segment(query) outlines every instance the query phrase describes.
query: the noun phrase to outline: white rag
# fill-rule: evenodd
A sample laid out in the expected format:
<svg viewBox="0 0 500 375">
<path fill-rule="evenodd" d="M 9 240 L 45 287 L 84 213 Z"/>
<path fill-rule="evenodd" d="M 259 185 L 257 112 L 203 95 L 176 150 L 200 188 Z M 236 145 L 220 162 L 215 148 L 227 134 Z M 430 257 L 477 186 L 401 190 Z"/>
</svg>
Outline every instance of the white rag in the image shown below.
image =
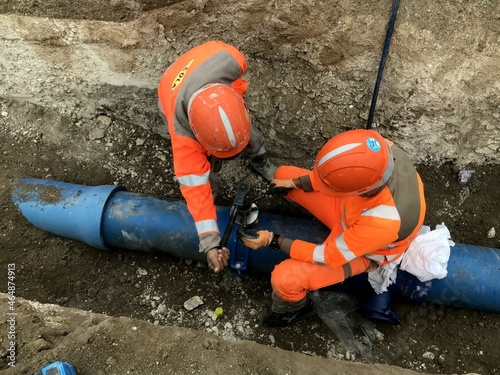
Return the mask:
<svg viewBox="0 0 500 375">
<path fill-rule="evenodd" d="M 397 267 L 399 264 L 401 269 L 417 277 L 420 281 L 425 282 L 434 279 L 441 279 L 447 276 L 447 266 L 450 254 L 450 247 L 455 244 L 451 239 L 450 233 L 447 227 L 443 223 L 436 226 L 436 230 L 432 230 L 427 226 L 421 227 L 417 236 L 403 255 L 396 261 L 380 267 L 376 270 L 368 273 L 368 279 L 372 287 L 377 294 L 385 292 L 389 286 L 396 282 L 397 274 Z"/>
<path fill-rule="evenodd" d="M 417 237 L 410 245 L 408 249 L 403 256 L 401 264 L 401 269 L 406 271 L 417 277 L 420 281 L 425 282 L 434 279 L 441 279 L 447 276 L 447 266 L 450 255 L 450 247 L 455 245 L 451 238 L 448 228 L 443 223 L 436 226 L 436 230 L 432 230 L 427 226 L 422 226 Z"/>
<path fill-rule="evenodd" d="M 388 286 L 389 286 L 396 282 L 397 274 L 397 267 L 401 262 L 401 257 L 395 261 L 388 264 L 382 266 L 375 270 L 368 273 L 368 279 L 372 287 L 377 294 L 380 294 L 387 291 Z"/>
</svg>

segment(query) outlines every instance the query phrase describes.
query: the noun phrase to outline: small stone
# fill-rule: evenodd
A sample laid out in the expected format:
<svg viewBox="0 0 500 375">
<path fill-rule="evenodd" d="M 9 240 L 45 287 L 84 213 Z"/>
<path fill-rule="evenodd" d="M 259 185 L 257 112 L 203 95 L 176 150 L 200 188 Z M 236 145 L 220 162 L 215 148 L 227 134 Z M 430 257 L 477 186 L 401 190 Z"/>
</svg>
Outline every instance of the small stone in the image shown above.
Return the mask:
<svg viewBox="0 0 500 375">
<path fill-rule="evenodd" d="M 98 118 L 97 118 L 100 124 L 106 127 L 110 125 L 112 120 L 111 119 L 111 118 L 107 116 L 101 115 L 102 116 L 98 116 Z"/>
<path fill-rule="evenodd" d="M 1 114 L 2 117 L 5 117 L 9 114 L 5 111 L 2 111 Z"/>
<path fill-rule="evenodd" d="M 461 185 L 462 183 L 462 185 L 467 183 L 471 177 L 475 172 L 474 170 L 463 170 L 459 172 L 458 180 Z"/>
<path fill-rule="evenodd" d="M 496 231 L 494 227 L 493 227 L 489 229 L 487 233 L 487 238 L 491 239 L 495 237 L 496 235 Z"/>
<path fill-rule="evenodd" d="M 144 276 L 148 275 L 148 274 L 147 270 L 146 270 L 142 268 L 138 268 L 137 273 L 139 278 L 140 277 Z"/>
<path fill-rule="evenodd" d="M 105 133 L 104 129 L 96 128 L 97 129 L 92 129 L 89 133 L 89 138 L 92 140 L 100 139 L 104 138 Z"/>
<path fill-rule="evenodd" d="M 105 362 L 107 365 L 112 366 L 116 364 L 117 362 L 117 360 L 116 359 L 112 357 L 108 357 L 106 361 Z"/>
<path fill-rule="evenodd" d="M 157 311 L 157 313 L 160 314 L 165 314 L 167 311 L 167 306 L 163 303 L 162 303 L 158 306 Z"/>
<path fill-rule="evenodd" d="M 191 311 L 204 303 L 200 296 L 194 296 L 184 302 L 184 307 L 187 311 Z"/>
<path fill-rule="evenodd" d="M 426 352 L 421 356 L 426 359 L 434 360 L 435 356 L 434 353 L 430 352 Z"/>
<path fill-rule="evenodd" d="M 275 337 L 273 335 L 269 335 L 269 339 L 272 345 L 275 345 L 276 341 Z"/>
<path fill-rule="evenodd" d="M 378 341 L 383 341 L 384 339 L 384 334 L 376 329 L 375 330 L 375 336 Z"/>
</svg>

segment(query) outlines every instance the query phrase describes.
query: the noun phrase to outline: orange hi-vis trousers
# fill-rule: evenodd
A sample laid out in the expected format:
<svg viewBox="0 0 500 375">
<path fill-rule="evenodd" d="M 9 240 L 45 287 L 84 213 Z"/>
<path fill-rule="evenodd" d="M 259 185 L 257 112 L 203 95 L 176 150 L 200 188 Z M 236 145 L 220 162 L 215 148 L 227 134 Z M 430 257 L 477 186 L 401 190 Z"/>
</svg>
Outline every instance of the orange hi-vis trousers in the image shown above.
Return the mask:
<svg viewBox="0 0 500 375">
<path fill-rule="evenodd" d="M 293 259 L 286 259 L 276 266 L 271 274 L 271 282 L 274 293 L 283 300 L 289 302 L 297 302 L 305 298 L 307 291 L 314 290 L 345 281 L 345 267 L 332 267 L 300 261 Z M 329 228 L 331 232 L 327 240 L 334 238 L 342 232 L 342 228 L 339 222 L 340 199 L 323 195 L 318 192 L 305 192 L 301 189 L 289 191 L 286 198 L 298 203 Z M 306 169 L 290 166 L 282 166 L 276 171 L 275 178 L 280 179 L 298 178 L 308 173 Z M 371 260 L 362 256 L 349 262 L 350 270 L 350 277 L 371 270 Z"/>
</svg>

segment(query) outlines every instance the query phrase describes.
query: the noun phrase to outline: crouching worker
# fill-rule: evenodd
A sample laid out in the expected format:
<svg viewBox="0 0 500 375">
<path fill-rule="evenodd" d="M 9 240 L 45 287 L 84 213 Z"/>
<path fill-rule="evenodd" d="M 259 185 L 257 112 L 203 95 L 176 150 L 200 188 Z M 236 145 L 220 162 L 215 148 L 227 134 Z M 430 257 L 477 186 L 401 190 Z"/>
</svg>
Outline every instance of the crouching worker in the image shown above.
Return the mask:
<svg viewBox="0 0 500 375">
<path fill-rule="evenodd" d="M 241 52 L 234 47 L 219 41 L 208 41 L 184 53 L 163 73 L 158 88 L 160 114 L 168 127 L 172 148 L 174 171 L 180 185 L 181 192 L 186 201 L 188 209 L 194 220 L 199 239 L 200 252 L 206 252 L 208 267 L 217 273 L 227 266 L 229 257 L 229 249 L 220 247 L 221 238 L 218 226 L 214 201 L 217 188 L 217 176 L 223 161 L 236 157 L 240 154 L 248 159 L 250 166 L 269 182 L 273 179 L 276 168 L 268 159 L 263 136 L 250 122 L 250 115 L 243 98 L 246 92 L 248 84 L 242 77 L 247 68 L 247 61 Z"/>
<path fill-rule="evenodd" d="M 423 222 L 426 208 L 422 182 L 407 154 L 398 147 L 373 130 L 358 129 L 344 132 L 330 139 L 322 148 L 318 154 L 312 171 L 290 166 L 283 166 L 278 169 L 270 188 L 271 193 L 285 193 L 287 198 L 301 205 L 332 231 L 327 239 L 321 244 L 307 242 L 303 240 L 287 238 L 265 229 L 238 233 L 246 246 L 255 249 L 265 246 L 288 253 L 290 257 L 276 266 L 271 274 L 272 296 L 272 306 L 263 319 L 263 325 L 270 327 L 285 327 L 314 314 L 314 307 L 308 292 L 342 282 L 351 276 L 389 266 L 393 267 L 399 263 L 403 254 L 416 236 Z"/>
</svg>

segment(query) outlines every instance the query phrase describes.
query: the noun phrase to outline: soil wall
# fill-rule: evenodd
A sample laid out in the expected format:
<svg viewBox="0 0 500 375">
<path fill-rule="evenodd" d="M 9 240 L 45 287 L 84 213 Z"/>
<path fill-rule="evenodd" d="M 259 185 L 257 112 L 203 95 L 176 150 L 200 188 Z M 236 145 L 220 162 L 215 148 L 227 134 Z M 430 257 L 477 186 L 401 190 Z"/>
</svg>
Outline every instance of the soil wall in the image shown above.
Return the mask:
<svg viewBox="0 0 500 375">
<path fill-rule="evenodd" d="M 102 114 L 126 120 L 165 135 L 165 128 L 157 116 L 156 87 L 163 70 L 185 50 L 209 39 L 220 39 L 239 47 L 248 58 L 249 68 L 247 74 L 250 84 L 247 101 L 257 125 L 269 139 L 270 147 L 281 157 L 301 160 L 310 158 L 324 141 L 341 130 L 365 126 L 391 9 L 392 1 L 281 1 L 253 0 L 238 2 L 192 0 L 184 1 L 45 1 L 16 1 L 0 4 L 0 97 L 26 101 L 57 110 L 85 124 Z M 404 147 L 418 160 L 455 161 L 459 164 L 478 163 L 499 163 L 498 149 L 500 145 L 499 72 L 500 58 L 498 17 L 500 6 L 497 1 L 401 1 L 380 92 L 374 124 L 378 130 Z M 297 144 L 293 155 L 278 150 L 292 144 Z M 40 123 L 41 131 L 51 133 L 51 123 Z"/>
</svg>

